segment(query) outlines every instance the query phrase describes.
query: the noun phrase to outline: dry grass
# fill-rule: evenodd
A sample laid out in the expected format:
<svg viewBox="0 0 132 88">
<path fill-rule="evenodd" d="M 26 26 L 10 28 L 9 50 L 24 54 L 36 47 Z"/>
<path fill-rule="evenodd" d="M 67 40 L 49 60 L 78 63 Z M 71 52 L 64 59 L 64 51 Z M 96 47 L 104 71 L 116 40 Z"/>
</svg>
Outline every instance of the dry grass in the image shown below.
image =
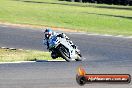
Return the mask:
<svg viewBox="0 0 132 88">
<path fill-rule="evenodd" d="M 50 57 L 50 53 L 48 52 L 39 51 L 33 50 L 14 50 L 4 49 L 0 49 L 0 62 L 6 62 L 21 61 L 28 61 L 43 60 L 50 60 L 53 58 Z"/>
</svg>

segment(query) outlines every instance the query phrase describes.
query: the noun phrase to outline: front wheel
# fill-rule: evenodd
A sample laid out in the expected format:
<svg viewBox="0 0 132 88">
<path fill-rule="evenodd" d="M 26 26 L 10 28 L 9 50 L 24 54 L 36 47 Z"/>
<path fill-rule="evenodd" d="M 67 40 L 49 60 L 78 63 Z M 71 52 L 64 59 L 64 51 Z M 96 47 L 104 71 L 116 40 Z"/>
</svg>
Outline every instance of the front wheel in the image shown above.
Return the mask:
<svg viewBox="0 0 132 88">
<path fill-rule="evenodd" d="M 63 46 L 62 45 L 59 49 L 60 52 L 63 59 L 64 59 L 68 62 L 71 62 L 73 60 L 70 58 L 69 51 Z"/>
</svg>

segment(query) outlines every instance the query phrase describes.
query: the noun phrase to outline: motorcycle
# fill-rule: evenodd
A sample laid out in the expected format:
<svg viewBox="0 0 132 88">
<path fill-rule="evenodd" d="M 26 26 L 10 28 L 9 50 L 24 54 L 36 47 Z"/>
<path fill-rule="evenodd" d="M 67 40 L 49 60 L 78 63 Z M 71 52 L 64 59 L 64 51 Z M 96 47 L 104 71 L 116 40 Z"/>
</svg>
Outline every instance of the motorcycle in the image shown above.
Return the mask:
<svg viewBox="0 0 132 88">
<path fill-rule="evenodd" d="M 51 56 L 54 60 L 55 59 L 59 57 L 61 57 L 67 61 L 68 62 L 77 60 L 75 61 L 82 61 L 82 57 L 81 59 L 82 56 L 79 49 L 76 47 L 75 49 L 70 42 L 64 38 L 54 36 L 54 37 L 51 38 L 49 42 L 49 50 L 52 51 Z"/>
</svg>

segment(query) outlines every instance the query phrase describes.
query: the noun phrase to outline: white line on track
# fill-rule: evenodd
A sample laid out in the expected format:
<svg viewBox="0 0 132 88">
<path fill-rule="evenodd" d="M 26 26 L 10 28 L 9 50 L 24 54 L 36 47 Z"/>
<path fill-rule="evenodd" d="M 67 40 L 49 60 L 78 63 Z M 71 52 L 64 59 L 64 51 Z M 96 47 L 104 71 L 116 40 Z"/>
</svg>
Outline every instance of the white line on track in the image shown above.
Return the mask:
<svg viewBox="0 0 132 88">
<path fill-rule="evenodd" d="M 2 27 L 9 27 L 6 25 L 0 25 Z"/>
<path fill-rule="evenodd" d="M 62 61 L 62 62 L 66 60 L 48 60 L 49 62 L 52 61 L 50 62 L 55 61 L 55 62 L 60 61 L 58 62 Z"/>
<path fill-rule="evenodd" d="M 132 39 L 132 36 L 128 36 L 120 35 L 116 35 L 116 36 L 108 34 L 96 34 L 92 33 L 94 34 L 90 33 L 80 32 L 76 33 L 78 32 L 74 33 L 68 33 L 71 34 L 78 34 L 82 35 L 82 34 L 90 36 L 96 36 L 109 37 L 121 38 Z"/>
<path fill-rule="evenodd" d="M 17 61 L 15 62 L 0 62 L 0 64 L 8 64 L 21 63 L 33 63 L 37 61 Z"/>
<path fill-rule="evenodd" d="M 64 62 L 66 60 L 38 60 L 36 61 L 21 61 L 9 62 L 0 62 L 0 64 L 9 64 L 22 63 L 29 63 L 42 62 Z"/>
</svg>

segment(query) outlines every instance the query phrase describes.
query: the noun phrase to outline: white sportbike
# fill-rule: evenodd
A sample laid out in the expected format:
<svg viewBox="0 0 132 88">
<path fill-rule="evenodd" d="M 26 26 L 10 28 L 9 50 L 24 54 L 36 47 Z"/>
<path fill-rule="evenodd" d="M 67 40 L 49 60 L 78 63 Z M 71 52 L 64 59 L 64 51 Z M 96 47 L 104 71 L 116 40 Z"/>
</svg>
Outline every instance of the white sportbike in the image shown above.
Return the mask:
<svg viewBox="0 0 132 88">
<path fill-rule="evenodd" d="M 55 58 L 61 57 L 67 61 L 69 62 L 72 61 L 82 61 L 82 56 L 79 49 L 76 47 L 75 49 L 70 42 L 64 38 L 53 36 L 55 37 L 50 38 L 49 43 L 49 50 L 52 51 L 51 56 L 53 59 L 57 59 Z"/>
</svg>

